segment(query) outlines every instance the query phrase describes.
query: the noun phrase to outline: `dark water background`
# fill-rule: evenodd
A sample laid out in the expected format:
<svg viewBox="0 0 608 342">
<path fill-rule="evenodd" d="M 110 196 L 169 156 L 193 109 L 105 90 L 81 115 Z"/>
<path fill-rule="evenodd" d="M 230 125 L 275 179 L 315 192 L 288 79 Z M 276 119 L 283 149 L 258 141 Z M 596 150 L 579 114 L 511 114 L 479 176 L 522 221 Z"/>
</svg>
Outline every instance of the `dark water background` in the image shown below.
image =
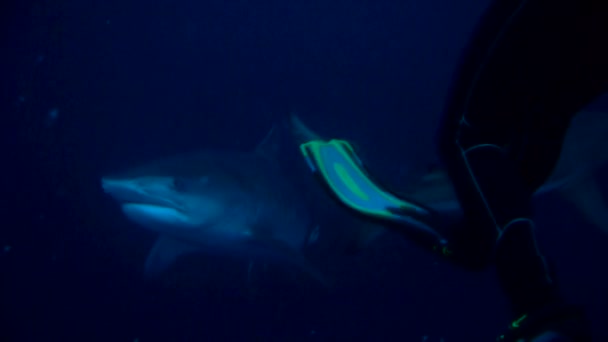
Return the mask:
<svg viewBox="0 0 608 342">
<path fill-rule="evenodd" d="M 151 283 L 141 278 L 141 267 L 154 236 L 129 224 L 99 189 L 99 177 L 105 172 L 164 155 L 208 147 L 251 148 L 289 111 L 297 111 L 311 126 L 328 135 L 351 139 L 361 145 L 364 157 L 379 175 L 397 186 L 403 177 L 421 172 L 432 159 L 434 132 L 457 60 L 487 0 L 447 1 L 242 1 L 65 1 L 22 1 L 3 6 L 1 65 L 2 69 L 2 188 L 1 258 L 0 339 L 4 341 L 419 341 L 491 341 L 510 319 L 492 270 L 474 275 L 441 263 L 404 241 L 388 239 L 361 254 L 345 259 L 336 270 L 340 282 L 329 293 L 292 281 L 263 281 L 254 294 L 241 291 L 243 265 L 214 258 L 203 263 L 205 274 L 226 274 L 217 285 Z M 545 197 L 538 207 L 540 242 L 556 261 L 566 296 L 588 308 L 598 341 L 608 340 L 608 310 L 606 237 L 584 224 L 574 211 L 557 198 Z"/>
</svg>

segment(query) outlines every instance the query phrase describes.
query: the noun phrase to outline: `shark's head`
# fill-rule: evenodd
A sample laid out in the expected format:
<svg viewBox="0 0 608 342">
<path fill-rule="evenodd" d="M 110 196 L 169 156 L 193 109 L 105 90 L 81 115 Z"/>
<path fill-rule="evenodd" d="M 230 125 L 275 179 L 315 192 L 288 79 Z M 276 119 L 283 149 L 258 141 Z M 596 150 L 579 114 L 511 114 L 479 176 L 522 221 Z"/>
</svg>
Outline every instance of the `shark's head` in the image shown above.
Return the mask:
<svg viewBox="0 0 608 342">
<path fill-rule="evenodd" d="M 228 158 L 218 158 L 212 154 L 190 154 L 156 161 L 114 176 L 102 177 L 102 189 L 119 203 L 128 219 L 146 228 L 162 233 L 183 235 L 204 234 L 207 229 L 216 225 L 218 221 L 226 217 L 245 200 L 247 192 L 242 189 L 241 182 L 237 182 L 238 176 L 228 170 L 234 169 L 226 165 Z"/>
<path fill-rule="evenodd" d="M 192 178 L 169 176 L 142 175 L 134 177 L 106 177 L 102 179 L 102 186 L 105 192 L 112 196 L 121 206 L 124 213 L 130 220 L 144 227 L 161 232 L 192 229 L 213 224 L 223 213 L 224 207 L 221 202 L 221 197 L 217 197 L 217 191 L 207 177 Z"/>
</svg>

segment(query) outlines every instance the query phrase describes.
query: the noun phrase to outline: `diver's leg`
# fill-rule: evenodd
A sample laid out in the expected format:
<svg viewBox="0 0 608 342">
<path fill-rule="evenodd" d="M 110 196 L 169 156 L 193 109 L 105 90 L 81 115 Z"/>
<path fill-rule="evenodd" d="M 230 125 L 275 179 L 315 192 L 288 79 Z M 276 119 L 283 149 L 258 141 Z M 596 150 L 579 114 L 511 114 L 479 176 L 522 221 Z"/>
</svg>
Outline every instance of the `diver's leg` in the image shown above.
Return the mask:
<svg viewBox="0 0 608 342">
<path fill-rule="evenodd" d="M 466 217 L 465 227 L 452 240 L 466 248 L 459 257 L 470 264 L 484 265 L 477 260 L 487 260 L 494 256 L 501 284 L 511 302 L 515 315 L 538 312 L 563 304 L 553 275 L 545 258 L 539 250 L 534 235 L 534 225 L 529 204 L 531 194 L 547 178 L 556 162 L 565 131 L 573 114 L 604 90 L 608 80 L 607 53 L 601 43 L 608 38 L 608 20 L 605 9 L 591 1 L 495 1 L 478 28 L 478 34 L 470 44 L 447 106 L 444 124 L 440 130 L 440 154 L 452 180 Z"/>
<path fill-rule="evenodd" d="M 607 7 L 603 1 L 591 0 L 494 0 L 477 29 L 461 63 L 457 82 L 453 84 L 449 103 L 450 113 L 458 112 L 446 119 L 447 126 L 453 131 L 459 124 L 460 117 L 466 112 L 468 121 L 475 119 L 494 129 L 493 140 L 509 146 L 509 155 L 518 161 L 518 166 L 524 174 L 524 184 L 532 193 L 545 181 L 553 169 L 558 158 L 564 134 L 569 125 L 570 117 L 602 92 L 608 90 L 608 49 L 605 44 L 608 27 Z M 514 139 L 517 135 L 527 139 Z"/>
</svg>

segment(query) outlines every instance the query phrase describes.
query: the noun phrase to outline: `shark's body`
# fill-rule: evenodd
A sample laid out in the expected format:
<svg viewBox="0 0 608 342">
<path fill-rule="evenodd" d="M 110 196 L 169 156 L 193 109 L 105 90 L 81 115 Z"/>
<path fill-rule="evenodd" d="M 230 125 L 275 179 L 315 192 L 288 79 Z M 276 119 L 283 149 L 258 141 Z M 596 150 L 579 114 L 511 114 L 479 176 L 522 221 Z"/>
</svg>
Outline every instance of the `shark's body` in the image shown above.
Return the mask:
<svg viewBox="0 0 608 342">
<path fill-rule="evenodd" d="M 157 232 L 159 237 L 146 262 L 145 271 L 148 275 L 157 275 L 169 268 L 178 257 L 187 253 L 200 252 L 240 257 L 246 260 L 259 260 L 296 265 L 316 278 L 322 278 L 306 261 L 301 253 L 308 240 L 313 227 L 306 207 L 300 200 L 292 184 L 287 180 L 276 162 L 266 154 L 259 152 L 252 153 L 234 151 L 210 151 L 183 155 L 152 162 L 119 175 L 104 177 L 102 183 L 104 190 L 118 202 L 127 218 L 143 227 Z"/>
</svg>

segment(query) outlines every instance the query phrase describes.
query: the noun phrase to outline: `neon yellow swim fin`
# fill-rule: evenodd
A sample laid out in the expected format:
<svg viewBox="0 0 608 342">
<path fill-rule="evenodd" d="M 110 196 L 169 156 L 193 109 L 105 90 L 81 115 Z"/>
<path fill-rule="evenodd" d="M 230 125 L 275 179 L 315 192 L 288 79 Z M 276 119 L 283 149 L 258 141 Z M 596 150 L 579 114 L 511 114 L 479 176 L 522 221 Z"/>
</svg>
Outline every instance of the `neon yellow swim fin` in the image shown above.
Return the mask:
<svg viewBox="0 0 608 342">
<path fill-rule="evenodd" d="M 435 249 L 445 250 L 448 241 L 432 226 L 438 222 L 435 213 L 422 205 L 398 197 L 384 189 L 373 181 L 349 143 L 343 140 L 311 140 L 300 145 L 301 152 L 313 172 L 333 197 L 350 210 L 366 218 L 379 221 L 383 224 L 394 228 Z"/>
</svg>

